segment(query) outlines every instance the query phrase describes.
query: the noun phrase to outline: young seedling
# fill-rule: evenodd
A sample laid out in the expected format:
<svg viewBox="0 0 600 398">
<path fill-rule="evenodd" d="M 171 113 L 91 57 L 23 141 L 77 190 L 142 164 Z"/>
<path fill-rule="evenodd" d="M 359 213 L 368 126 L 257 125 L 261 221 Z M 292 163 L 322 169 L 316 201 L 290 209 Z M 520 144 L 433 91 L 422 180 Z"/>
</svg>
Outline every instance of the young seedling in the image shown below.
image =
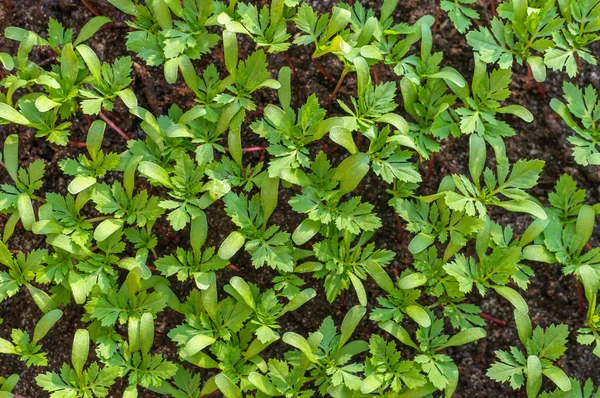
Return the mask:
<svg viewBox="0 0 600 398">
<path fill-rule="evenodd" d="M 58 398 L 66 396 L 77 398 L 99 397 L 100 398 L 108 396 L 110 387 L 114 384 L 115 380 L 119 375 L 120 369 L 116 367 L 106 367 L 100 368 L 96 362 L 92 363 L 89 367 L 85 367 L 88 358 L 90 341 L 88 331 L 84 329 L 80 329 L 75 332 L 71 357 L 72 367 L 66 364 L 62 365 L 61 371 L 60 375 L 54 372 L 49 372 L 40 375 L 35 378 L 37 384 L 46 391 L 49 392 L 52 398 Z"/>
<path fill-rule="evenodd" d="M 600 132 L 597 124 L 600 119 L 600 104 L 597 91 L 590 85 L 583 90 L 569 82 L 564 82 L 563 88 L 565 104 L 560 99 L 553 98 L 550 103 L 553 110 L 560 115 L 567 126 L 573 130 L 577 135 L 573 135 L 567 138 L 572 145 L 573 155 L 577 163 L 584 166 L 600 164 L 600 154 L 598 150 L 598 143 L 600 139 Z"/>
<path fill-rule="evenodd" d="M 12 329 L 11 337 L 11 341 L 0 338 L 0 353 L 19 356 L 20 360 L 25 362 L 28 367 L 33 366 L 48 366 L 47 353 L 41 351 L 43 347 L 37 343 L 47 335 L 47 334 L 63 315 L 62 311 L 58 309 L 54 309 L 45 314 L 38 322 L 34 330 L 33 338 L 26 332 L 19 329 Z M 0 391 L 5 391 L 3 387 Z"/>
<path fill-rule="evenodd" d="M 452 395 L 458 384 L 458 369 L 452 358 L 439 352 L 445 348 L 465 345 L 478 340 L 486 336 L 485 330 L 481 328 L 470 328 L 459 332 L 451 337 L 442 333 L 443 329 L 443 320 L 435 318 L 433 313 L 429 310 L 430 326 L 426 327 L 420 326 L 416 334 L 416 342 L 404 327 L 392 321 L 382 322 L 379 327 L 389 333 L 403 344 L 417 351 L 418 355 L 412 360 L 417 365 L 417 369 L 423 374 L 420 379 L 429 383 L 437 390 L 444 390 L 447 395 Z"/>
<path fill-rule="evenodd" d="M 498 360 L 488 369 L 487 376 L 499 382 L 510 382 L 511 387 L 516 390 L 525 385 L 528 398 L 537 397 L 541 389 L 544 376 L 548 378 L 562 391 L 571 391 L 571 383 L 564 371 L 553 364 L 566 352 L 567 337 L 569 333 L 567 325 L 551 325 L 543 329 L 539 326 L 533 329 L 528 315 L 519 311 L 514 311 L 519 338 L 524 346 L 525 352 L 515 347 L 511 347 L 510 352 L 498 349 L 495 353 Z"/>
<path fill-rule="evenodd" d="M 315 386 L 321 395 L 349 394 L 360 389 L 362 382 L 361 378 L 355 374 L 362 370 L 363 365 L 352 361 L 354 357 L 368 350 L 368 343 L 361 340 L 350 341 L 351 337 L 366 311 L 365 307 L 355 306 L 348 311 L 343 320 L 339 333 L 331 317 L 327 317 L 316 332 L 309 334 L 308 339 L 294 332 L 287 332 L 283 337 L 283 342 L 293 347 L 299 351 L 292 362 L 292 366 L 302 368 L 304 373 L 309 372 L 311 377 L 314 381 Z"/>
</svg>

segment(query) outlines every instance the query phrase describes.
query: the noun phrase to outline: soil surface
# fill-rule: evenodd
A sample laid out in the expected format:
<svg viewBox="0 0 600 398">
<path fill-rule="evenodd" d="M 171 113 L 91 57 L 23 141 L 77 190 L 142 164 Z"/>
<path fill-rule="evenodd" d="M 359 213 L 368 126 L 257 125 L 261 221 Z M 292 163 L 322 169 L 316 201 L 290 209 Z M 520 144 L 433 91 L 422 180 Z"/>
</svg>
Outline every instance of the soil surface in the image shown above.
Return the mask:
<svg viewBox="0 0 600 398">
<path fill-rule="evenodd" d="M 549 108 L 550 98 L 560 96 L 565 74 L 551 73 L 543 86 L 545 95 L 537 89 L 525 90 L 525 70 L 515 68 L 510 102 L 525 105 L 536 117 L 530 125 L 512 117 L 507 119 L 516 129 L 517 135 L 507 140 L 507 153 L 512 162 L 522 158 L 546 160 L 544 172 L 532 194 L 544 202 L 561 174 L 570 173 L 587 192 L 590 203 L 598 202 L 600 174 L 597 167 L 581 167 L 576 164 L 566 141 L 570 131 Z M 554 323 L 567 323 L 572 333 L 568 351 L 559 364 L 568 374 L 582 380 L 591 377 L 596 385 L 600 384 L 600 359 L 594 356 L 589 348 L 575 344 L 575 332 L 583 324 L 578 312 L 577 294 L 574 278 L 562 275 L 559 265 L 534 264 L 535 276 L 524 296 L 530 306 L 532 323 L 544 326 Z M 489 322 L 486 328 L 489 336 L 476 344 L 450 350 L 460 369 L 460 383 L 455 397 L 514 397 L 524 395 L 488 379 L 485 372 L 494 359 L 493 351 L 519 344 L 511 307 L 490 291 L 484 298 L 474 294 L 469 298 L 490 316 L 506 321 L 507 327 Z M 48 397 L 35 383 L 34 377 L 43 371 L 58 371 L 62 363 L 70 360 L 71 339 L 75 330 L 83 326 L 81 306 L 69 305 L 62 319 L 42 342 L 48 353 L 49 365 L 46 369 L 28 368 L 13 356 L 0 356 L 0 375 L 20 374 L 21 378 L 15 392 L 27 398 Z M 80 0 L 13 0 L 10 8 L 0 1 L 0 27 L 17 26 L 41 33 L 45 32 L 49 18 L 54 18 L 77 31 L 94 15 Z M 389 195 L 383 182 L 371 175 L 357 189 L 363 199 L 375 205 L 384 225 L 375 235 L 376 246 L 397 252 L 392 268 L 401 271 L 411 265 L 411 256 L 406 247 L 412 236 L 397 226 L 393 209 L 388 205 Z M 178 104 L 184 109 L 193 103 L 193 95 L 182 81 L 173 86 L 165 83 L 161 68 L 147 67 L 136 57 L 133 86 L 141 105 L 157 115 L 168 110 L 169 104 Z M 69 181 L 59 170 L 58 161 L 81 152 L 82 148 L 53 146 L 40 139 L 35 139 L 31 130 L 10 126 L 0 126 L 0 141 L 12 133 L 19 133 L 21 165 L 43 158 L 47 168 L 44 191 L 65 193 Z M 337 321 L 357 302 L 353 294 L 347 294 L 345 302 L 327 303 L 321 282 L 307 278 L 307 284 L 317 290 L 318 297 L 282 321 L 282 332 L 291 330 L 304 334 L 317 329 L 322 319 L 331 314 Z M 293 76 L 294 106 L 302 105 L 310 93 L 316 93 L 324 106 L 335 86 L 320 73 L 309 57 L 313 48 L 293 46 L 288 53 L 298 72 Z M 109 61 L 128 54 L 125 44 L 128 28 L 123 22 L 127 17 L 102 0 L 86 0 L 96 13 L 108 16 L 116 22 L 103 28 L 89 43 L 103 61 Z M 445 63 L 457 68 L 469 81 L 473 70 L 472 50 L 442 11 L 433 49 L 445 53 Z M 468 171 L 468 140 L 461 138 L 448 140 L 435 158 L 430 178 L 421 185 L 424 193 L 435 191 L 442 176 Z M 31 332 L 41 315 L 26 290 L 0 305 L 0 336 L 7 338 L 12 327 Z M 240 271 L 226 270 L 219 273 L 219 286 L 223 286 L 234 274 L 265 288 L 271 287 L 272 274 L 264 267 L 258 273 L 251 265 L 248 255 L 242 254 L 231 259 Z M 166 310 L 156 321 L 155 350 L 176 361 L 176 347 L 165 334 L 183 320 L 179 314 Z M 396 21 L 414 22 L 425 14 L 435 15 L 437 2 L 433 0 L 401 0 L 396 13 Z M 219 245 L 233 228 L 223 210 L 222 202 L 210 207 L 208 216 L 210 231 L 208 245 Z M 291 233 L 301 220 L 287 205 L 293 191 L 285 190 L 280 193 L 280 205 L 272 220 Z M 130 137 L 145 137 L 137 121 L 121 104 L 110 115 Z M 11 247 L 26 252 L 45 245 L 38 236 L 20 231 L 12 238 Z M 161 234 L 157 251 L 165 255 L 173 252 L 175 247 L 188 245 L 183 233 L 176 236 Z M 516 233 L 521 233 L 529 221 L 527 217 L 514 218 L 498 212 L 496 221 L 512 225 Z M 125 147 L 125 140 L 109 129 L 105 136 L 105 148 L 120 153 Z M 598 85 L 598 68 L 584 63 L 578 83 Z M 84 117 L 74 119 L 71 141 L 84 141 L 88 123 Z M 334 56 L 321 60 L 328 73 L 337 78 L 343 68 Z M 371 322 L 363 321 L 354 337 L 367 339 L 378 328 Z M 267 104 L 276 101 L 273 91 L 263 90 L 255 98 L 260 110 Z M 211 62 L 225 70 L 219 55 L 215 52 L 196 63 L 199 71 Z M 348 101 L 348 95 L 355 92 L 355 79 L 349 75 L 338 98 Z M 49 64 L 54 55 L 42 48 L 32 53 L 33 61 Z M 480 1 L 478 5 L 482 24 L 488 24 L 491 17 L 488 1 Z M 279 68 L 288 64 L 283 57 L 275 55 L 268 58 L 274 77 Z M 328 11 L 336 1 L 328 0 L 306 1 L 321 11 Z M 243 134 L 244 146 L 265 144 L 248 130 Z M 188 283 L 173 283 L 174 290 L 182 299 L 193 286 Z M 16 52 L 16 44 L 0 37 L 0 51 Z M 366 283 L 371 305 L 380 291 L 373 283 Z M 394 79 L 390 71 L 379 65 L 379 80 Z M 240 58 L 254 50 L 250 43 L 241 41 Z M 123 383 L 112 388 L 110 397 L 122 397 Z M 282 345 L 274 344 L 267 354 L 277 357 L 282 351 Z M 331 154 L 334 165 L 345 156 L 344 150 Z M 246 162 L 258 162 L 260 154 L 250 154 L 244 158 Z M 381 1 L 370 1 L 365 4 L 376 9 Z M 342 113 L 334 103 L 330 116 Z M 428 164 L 422 164 L 421 173 L 426 176 Z M 153 393 L 143 392 L 139 396 L 156 397 Z M 0 183 L 7 182 L 7 176 L 0 174 Z M 597 45 L 592 48 L 598 58 L 600 50 Z M 200 370 L 205 381 L 211 375 Z M 597 233 L 592 243 L 598 244 Z M 252 115 L 247 122 L 260 116 Z M 167 227 L 164 219 L 158 222 Z"/>
</svg>

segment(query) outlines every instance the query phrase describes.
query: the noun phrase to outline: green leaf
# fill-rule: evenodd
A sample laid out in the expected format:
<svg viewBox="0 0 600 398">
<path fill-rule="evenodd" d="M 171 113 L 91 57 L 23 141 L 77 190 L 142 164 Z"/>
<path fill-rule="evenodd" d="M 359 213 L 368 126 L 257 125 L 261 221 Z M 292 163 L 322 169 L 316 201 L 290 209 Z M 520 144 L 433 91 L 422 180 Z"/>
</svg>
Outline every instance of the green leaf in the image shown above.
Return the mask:
<svg viewBox="0 0 600 398">
<path fill-rule="evenodd" d="M 225 61 L 227 71 L 235 78 L 238 61 L 238 44 L 236 34 L 227 30 L 223 31 L 223 42 Z"/>
<path fill-rule="evenodd" d="M 16 347 L 10 341 L 0 338 L 0 353 L 5 354 L 9 354 L 9 355 L 13 354 L 17 354 Z"/>
<path fill-rule="evenodd" d="M 354 274 L 350 273 L 348 275 L 353 286 L 357 294 L 357 295 L 360 305 L 365 306 L 367 305 L 367 297 L 365 289 L 360 279 L 355 276 Z"/>
<path fill-rule="evenodd" d="M 29 284 L 26 285 L 31 295 L 33 300 L 43 313 L 46 313 L 50 311 L 56 309 L 57 305 L 51 297 L 44 291 Z"/>
<path fill-rule="evenodd" d="M 443 67 L 440 71 L 433 74 L 429 75 L 429 78 L 434 78 L 443 79 L 449 81 L 453 83 L 460 88 L 465 87 L 467 83 L 463 76 L 455 69 L 451 67 Z"/>
<path fill-rule="evenodd" d="M 282 337 L 283 342 L 301 351 L 311 362 L 315 363 L 319 362 L 312 352 L 310 345 L 306 339 L 300 335 L 296 333 L 292 332 L 286 332 Z"/>
<path fill-rule="evenodd" d="M 290 300 L 288 304 L 284 306 L 281 312 L 281 315 L 286 314 L 284 313 L 295 311 L 316 296 L 316 291 L 311 288 L 304 290 L 297 294 Z"/>
<path fill-rule="evenodd" d="M 427 282 L 427 277 L 421 273 L 416 272 L 408 275 L 404 276 L 397 281 L 399 289 L 407 290 L 414 289 L 421 286 L 425 285 Z"/>
<path fill-rule="evenodd" d="M 529 65 L 531 69 L 533 77 L 537 82 L 544 82 L 546 78 L 546 69 L 543 58 L 538 56 L 529 56 L 526 61 Z"/>
<path fill-rule="evenodd" d="M 382 289 L 389 293 L 394 292 L 395 288 L 393 281 L 381 266 L 377 262 L 372 260 L 368 260 L 366 264 L 366 269 L 369 274 Z"/>
<path fill-rule="evenodd" d="M 558 386 L 560 390 L 565 391 L 570 391 L 572 386 L 570 381 L 568 377 L 563 370 L 555 366 L 551 366 L 543 369 L 543 374 L 551 380 Z"/>
<path fill-rule="evenodd" d="M 275 396 L 279 395 L 279 392 L 275 386 L 271 383 L 267 377 L 260 374 L 256 372 L 251 372 L 248 376 L 248 380 L 260 391 L 265 394 L 269 396 Z"/>
<path fill-rule="evenodd" d="M 473 181 L 478 185 L 480 177 L 485 167 L 486 161 L 486 147 L 485 140 L 477 134 L 471 134 L 469 140 L 470 145 L 469 156 L 469 170 Z"/>
<path fill-rule="evenodd" d="M 452 336 L 444 346 L 445 347 L 456 347 L 468 344 L 486 337 L 486 333 L 485 329 L 481 328 L 469 328 L 471 329 L 462 330 L 456 334 Z"/>
<path fill-rule="evenodd" d="M 428 313 L 421 307 L 417 305 L 409 305 L 406 309 L 407 315 L 422 327 L 427 328 L 431 326 L 431 320 Z"/>
<path fill-rule="evenodd" d="M 314 237 L 319 231 L 321 227 L 321 223 L 319 221 L 313 220 L 307 218 L 295 229 L 292 235 L 292 240 L 298 247 L 304 244 Z"/>
<path fill-rule="evenodd" d="M 38 322 L 35 327 L 32 342 L 33 344 L 37 344 L 42 338 L 44 338 L 56 323 L 62 317 L 63 313 L 60 309 L 55 309 L 45 314 Z"/>
<path fill-rule="evenodd" d="M 137 9 L 135 5 L 132 0 L 107 0 L 108 2 L 117 8 L 121 11 L 125 13 L 133 16 L 137 15 Z"/>
<path fill-rule="evenodd" d="M 529 315 L 520 311 L 515 309 L 513 312 L 517 329 L 518 335 L 520 340 L 524 345 L 531 337 L 533 328 L 531 322 Z"/>
<path fill-rule="evenodd" d="M 98 225 L 94 231 L 94 239 L 98 242 L 102 242 L 109 238 L 112 234 L 119 230 L 123 227 L 124 221 L 120 219 L 108 219 L 103 221 Z"/>
<path fill-rule="evenodd" d="M 256 309 L 256 304 L 250 286 L 240 277 L 235 276 L 231 278 L 230 283 L 231 285 L 244 301 L 248 306 L 254 310 Z"/>
<path fill-rule="evenodd" d="M 286 66 L 280 69 L 278 75 L 278 80 L 280 83 L 280 87 L 278 91 L 279 100 L 282 108 L 285 112 L 290 107 L 291 101 L 291 69 Z"/>
<path fill-rule="evenodd" d="M 336 181 L 340 181 L 340 193 L 345 194 L 353 191 L 369 171 L 370 156 L 365 153 L 359 152 L 348 157 L 340 163 L 333 174 L 332 179 Z"/>
<path fill-rule="evenodd" d="M 81 29 L 73 45 L 76 46 L 86 41 L 99 31 L 105 24 L 112 22 L 112 20 L 104 16 L 98 16 L 93 18 L 84 25 Z"/>
<path fill-rule="evenodd" d="M 97 82 L 103 82 L 102 76 L 101 65 L 100 61 L 95 53 L 91 48 L 84 44 L 81 44 L 76 47 L 76 49 L 82 57 L 92 75 Z"/>
<path fill-rule="evenodd" d="M 246 239 L 240 232 L 234 231 L 225 239 L 219 248 L 218 252 L 218 256 L 223 259 L 227 260 L 234 256 L 244 245 Z"/>
<path fill-rule="evenodd" d="M 529 309 L 528 305 L 523 298 L 518 292 L 511 288 L 506 286 L 493 286 L 494 290 L 500 295 L 509 301 L 517 311 L 524 313 L 528 313 Z"/>
<path fill-rule="evenodd" d="M 21 219 L 23 226 L 27 231 L 31 231 L 32 227 L 35 222 L 35 216 L 31 199 L 27 193 L 23 193 L 18 196 L 17 201 L 17 206 Z"/>
<path fill-rule="evenodd" d="M 0 119 L 4 119 L 10 122 L 26 126 L 30 126 L 30 121 L 15 109 L 6 103 L 0 102 Z"/>
<path fill-rule="evenodd" d="M 95 177 L 79 175 L 77 175 L 69 185 L 68 188 L 69 193 L 76 195 L 90 187 L 94 185 L 97 181 Z"/>
<path fill-rule="evenodd" d="M 334 126 L 330 131 L 329 136 L 332 141 L 346 149 L 350 154 L 354 154 L 358 152 L 358 149 L 354 141 L 351 131 L 339 126 Z"/>
<path fill-rule="evenodd" d="M 65 81 L 68 85 L 68 87 L 72 87 L 76 82 L 78 75 L 78 60 L 72 44 L 68 43 L 63 49 L 61 55 L 61 74 Z"/>
<path fill-rule="evenodd" d="M 222 394 L 227 398 L 243 398 L 242 392 L 240 390 L 225 374 L 221 373 L 215 376 L 215 382 L 219 389 Z"/>
<path fill-rule="evenodd" d="M 74 369 L 79 377 L 81 377 L 83 370 L 88 358 L 90 342 L 89 333 L 86 329 L 78 329 L 75 333 L 73 343 L 71 359 L 72 364 Z"/>
<path fill-rule="evenodd" d="M 15 134 L 10 134 L 6 139 L 4 143 L 4 147 L 3 151 L 4 155 L 4 163 L 8 173 L 15 182 L 18 181 L 17 173 L 19 165 L 19 149 L 18 151 L 19 137 Z M 1 109 L 2 103 L 0 103 L 0 117 L 2 117 L 1 113 Z"/>
<path fill-rule="evenodd" d="M 338 347 L 338 351 L 343 347 L 350 338 L 358 324 L 363 317 L 366 312 L 366 308 L 362 306 L 358 305 L 351 308 L 345 316 L 342 322 L 341 329 L 341 333 L 339 342 Z"/>
<path fill-rule="evenodd" d="M 279 178 L 275 178 L 265 177 L 262 182 L 261 187 L 261 192 L 260 197 L 261 205 L 264 217 L 263 226 L 265 225 L 273 212 L 276 208 L 278 203 L 279 183 Z"/>
<path fill-rule="evenodd" d="M 143 161 L 139 163 L 138 169 L 141 174 L 155 181 L 163 186 L 168 188 L 173 189 L 172 183 L 168 173 L 161 167 L 151 162 L 147 161 Z"/>
<path fill-rule="evenodd" d="M 92 124 L 88 130 L 86 141 L 86 147 L 92 159 L 95 160 L 101 150 L 103 140 L 106 126 L 106 122 L 99 120 L 95 120 Z"/>
<path fill-rule="evenodd" d="M 577 250 L 580 251 L 584 248 L 592 236 L 594 230 L 595 220 L 596 215 L 594 210 L 592 206 L 587 205 L 583 205 L 580 209 L 578 215 L 576 223 L 576 229 L 575 229 L 578 242 Z"/>
<path fill-rule="evenodd" d="M 184 358 L 191 357 L 201 351 L 205 348 L 211 345 L 217 340 L 212 337 L 202 334 L 198 334 L 193 336 L 180 351 L 180 355 Z"/>
<path fill-rule="evenodd" d="M 152 8 L 154 16 L 160 27 L 165 30 L 171 29 L 172 25 L 172 19 L 171 12 L 169 8 L 166 3 L 162 0 L 155 0 L 150 3 Z"/>
<path fill-rule="evenodd" d="M 408 332 L 400 325 L 392 321 L 388 321 L 379 324 L 379 327 L 389 333 L 394 337 L 404 344 L 417 350 L 419 349 L 415 342 L 411 338 Z"/>
<path fill-rule="evenodd" d="M 526 390 L 528 398 L 533 398 L 537 397 L 542 385 L 542 365 L 539 358 L 531 354 L 527 359 L 527 379 Z"/>
<path fill-rule="evenodd" d="M 5 243 L 0 240 L 0 263 L 12 269 L 14 266 L 13 256 L 8 248 Z"/>
<path fill-rule="evenodd" d="M 139 334 L 140 336 L 141 350 L 144 355 L 146 355 L 149 353 L 154 342 L 154 322 L 153 315 L 147 312 L 142 315 L 140 321 Z"/>
</svg>

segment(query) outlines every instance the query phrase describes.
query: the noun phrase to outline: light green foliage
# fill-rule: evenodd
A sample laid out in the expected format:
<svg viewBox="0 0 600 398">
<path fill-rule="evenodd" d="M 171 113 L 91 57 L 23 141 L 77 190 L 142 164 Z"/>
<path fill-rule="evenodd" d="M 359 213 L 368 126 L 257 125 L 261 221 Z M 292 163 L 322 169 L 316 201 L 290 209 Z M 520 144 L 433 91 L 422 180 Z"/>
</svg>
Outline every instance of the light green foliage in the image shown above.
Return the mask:
<svg viewBox="0 0 600 398">
<path fill-rule="evenodd" d="M 558 99 L 553 98 L 550 103 L 553 110 L 560 115 L 566 125 L 572 129 L 577 135 L 573 135 L 567 138 L 572 145 L 574 160 L 583 166 L 600 164 L 600 154 L 597 147 L 600 136 L 597 124 L 600 119 L 600 103 L 597 92 L 591 85 L 587 86 L 584 91 L 570 82 L 565 82 L 563 86 L 565 104 Z"/>
<path fill-rule="evenodd" d="M 563 391 L 571 390 L 571 382 L 564 372 L 554 364 L 566 351 L 567 338 L 569 333 L 567 325 L 551 325 L 544 329 L 538 326 L 532 331 L 530 321 L 527 315 L 521 315 L 515 310 L 515 316 L 520 339 L 524 346 L 525 352 L 515 347 L 511 347 L 509 351 L 499 350 L 495 352 L 497 360 L 488 370 L 487 375 L 494 380 L 501 382 L 509 382 L 514 390 L 526 384 L 527 397 L 537 397 L 542 385 L 542 377 L 544 376 L 548 378 Z"/>
</svg>

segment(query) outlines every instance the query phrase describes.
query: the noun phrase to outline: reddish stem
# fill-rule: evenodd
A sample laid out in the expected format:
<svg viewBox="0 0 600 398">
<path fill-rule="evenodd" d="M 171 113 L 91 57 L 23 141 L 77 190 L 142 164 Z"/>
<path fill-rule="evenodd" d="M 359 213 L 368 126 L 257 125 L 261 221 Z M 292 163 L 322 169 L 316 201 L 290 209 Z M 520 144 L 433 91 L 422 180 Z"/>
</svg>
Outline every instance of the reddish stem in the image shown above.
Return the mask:
<svg viewBox="0 0 600 398">
<path fill-rule="evenodd" d="M 101 15 L 86 1 L 88 0 L 81 0 L 82 2 L 86 7 L 91 12 L 96 16 L 97 16 Z"/>
<path fill-rule="evenodd" d="M 574 54 L 577 66 L 577 73 L 574 79 L 574 82 L 577 83 L 579 79 L 580 75 L 581 61 L 579 56 L 577 52 L 574 53 Z"/>
<path fill-rule="evenodd" d="M 393 215 L 395 216 L 396 224 L 397 229 L 399 234 L 402 234 L 403 232 L 403 227 L 402 222 L 398 214 L 396 213 Z"/>
<path fill-rule="evenodd" d="M 87 146 L 86 142 L 70 141 L 68 141 L 68 145 L 70 146 L 79 147 L 85 147 Z"/>
<path fill-rule="evenodd" d="M 377 68 L 378 64 L 375 64 L 372 69 L 373 70 L 373 74 L 374 82 L 376 86 L 379 85 L 380 80 L 379 82 L 378 70 Z"/>
<path fill-rule="evenodd" d="M 311 57 L 311 58 L 313 62 L 317 67 L 321 73 L 322 74 L 324 75 L 326 79 L 330 80 L 332 82 L 336 82 L 336 79 L 331 76 L 324 68 L 315 58 Z"/>
<path fill-rule="evenodd" d="M 7 7 L 12 8 L 11 1 L 9 0 L 4 0 L 4 2 L 6 6 Z"/>
<path fill-rule="evenodd" d="M 289 56 L 284 53 L 281 53 L 281 54 L 288 64 L 290 68 L 295 79 L 298 79 L 297 69 L 294 62 L 293 61 Z"/>
<path fill-rule="evenodd" d="M 545 98 L 546 97 L 546 93 L 543 84 L 541 82 L 537 82 L 536 80 L 536 84 L 539 91 L 542 96 L 543 97 Z"/>
<path fill-rule="evenodd" d="M 258 146 L 254 147 L 250 147 L 241 149 L 243 153 L 256 152 L 262 152 L 266 151 L 267 148 Z"/>
<path fill-rule="evenodd" d="M 492 16 L 493 17 L 497 16 L 496 15 L 496 9 L 495 0 L 490 0 L 490 4 Z"/>
<path fill-rule="evenodd" d="M 507 324 L 505 321 L 501 320 L 483 312 L 480 312 L 479 315 L 482 319 L 495 323 L 501 326 L 507 326 Z"/>
<path fill-rule="evenodd" d="M 330 97 L 328 102 L 329 108 L 331 108 L 332 102 L 335 98 L 337 94 L 341 87 L 346 75 L 346 70 L 344 70 L 341 75 L 337 82 L 336 86 Z"/>
<path fill-rule="evenodd" d="M 103 120 L 116 132 L 126 140 L 131 140 L 131 138 L 124 133 L 119 127 L 102 112 L 99 112 L 99 117 Z"/>
<path fill-rule="evenodd" d="M 432 174 L 435 163 L 435 153 L 432 153 L 429 161 L 426 175 L 425 179 L 426 183 L 430 178 Z"/>
<path fill-rule="evenodd" d="M 170 239 L 175 241 L 179 241 L 179 236 L 173 234 L 168 230 L 161 225 L 157 223 L 155 225 L 157 228 L 158 229 Z"/>
<path fill-rule="evenodd" d="M 432 30 L 433 35 L 435 35 L 439 26 L 440 12 L 441 14 L 440 6 L 439 2 L 436 2 L 435 21 Z"/>
<path fill-rule="evenodd" d="M 532 71 L 531 67 L 527 62 L 527 76 L 526 85 L 526 89 L 528 92 L 531 88 L 532 75 Z"/>
<path fill-rule="evenodd" d="M 324 152 L 332 153 L 337 152 L 337 148 L 333 147 L 330 147 L 326 145 L 322 142 L 320 142 L 321 147 Z"/>
<path fill-rule="evenodd" d="M 585 313 L 584 303 L 583 292 L 583 288 L 581 282 L 577 279 L 576 278 L 576 283 L 577 295 L 579 307 L 579 312 L 580 318 L 584 319 Z"/>
<path fill-rule="evenodd" d="M 235 271 L 239 271 L 239 268 L 236 266 L 232 264 L 230 264 L 227 266 L 230 270 L 231 269 Z"/>
<path fill-rule="evenodd" d="M 363 139 L 363 135 L 359 132 L 357 132 L 356 143 L 357 147 L 360 147 L 362 143 Z"/>
</svg>

